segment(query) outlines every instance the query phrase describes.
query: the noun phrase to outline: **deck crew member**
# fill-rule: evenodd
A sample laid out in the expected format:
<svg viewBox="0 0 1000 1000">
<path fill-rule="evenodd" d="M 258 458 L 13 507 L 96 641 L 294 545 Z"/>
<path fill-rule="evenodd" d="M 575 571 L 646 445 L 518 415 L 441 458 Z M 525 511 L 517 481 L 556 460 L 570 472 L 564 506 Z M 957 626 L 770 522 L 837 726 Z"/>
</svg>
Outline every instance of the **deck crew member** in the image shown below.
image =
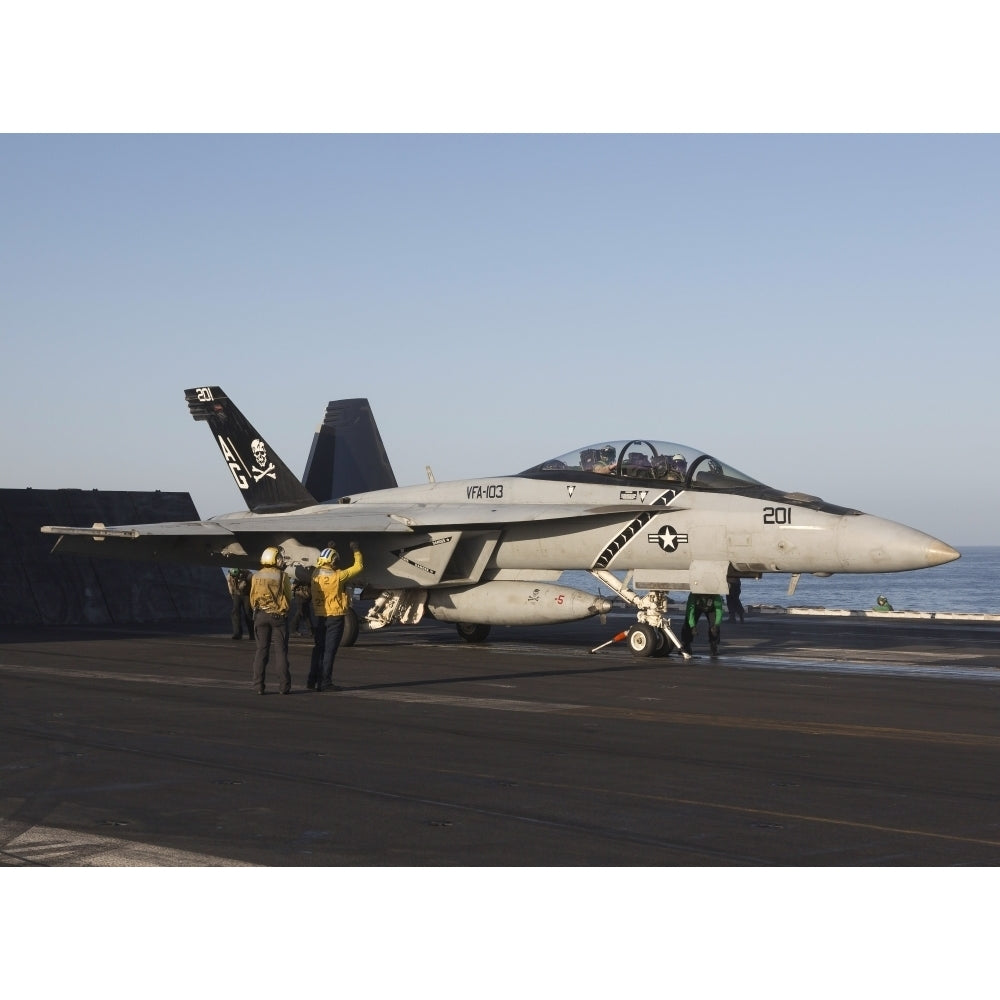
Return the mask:
<svg viewBox="0 0 1000 1000">
<path fill-rule="evenodd" d="M 723 602 L 720 594 L 700 594 L 690 593 L 687 600 L 681 638 L 682 649 L 691 654 L 691 644 L 699 617 L 704 613 L 709 625 L 709 641 L 711 655 L 717 656 L 721 632 L 720 625 L 723 614 Z"/>
<path fill-rule="evenodd" d="M 251 575 L 248 570 L 241 568 L 229 569 L 227 580 L 228 587 L 232 600 L 231 622 L 232 628 L 232 640 L 242 639 L 244 623 L 245 624 L 249 639 L 253 639 L 253 624 L 249 593 Z"/>
<path fill-rule="evenodd" d="M 254 613 L 254 628 L 256 639 L 256 651 L 253 663 L 252 684 L 257 694 L 265 694 L 265 675 L 273 642 L 276 663 L 280 673 L 280 694 L 289 694 L 291 681 L 288 657 L 288 614 L 292 598 L 290 581 L 284 572 L 285 560 L 281 547 L 267 547 L 261 555 L 261 569 L 252 575 L 250 591 L 250 600 Z"/>
<path fill-rule="evenodd" d="M 741 581 L 739 577 L 735 577 L 730 581 L 727 599 L 728 619 L 731 623 L 735 622 L 738 616 L 740 622 L 743 623 L 745 618 L 745 609 L 741 600 Z"/>
<path fill-rule="evenodd" d="M 313 610 L 316 616 L 315 639 L 307 688 L 319 692 L 326 689 L 341 690 L 333 681 L 333 665 L 344 631 L 345 616 L 350 606 L 350 597 L 346 583 L 363 571 L 363 559 L 357 543 L 351 541 L 350 546 L 354 556 L 352 565 L 346 569 L 340 569 L 338 552 L 331 546 L 322 550 L 311 581 Z"/>
<path fill-rule="evenodd" d="M 300 634 L 303 620 L 311 637 L 315 635 L 315 619 L 312 605 L 311 580 L 303 580 L 297 579 L 292 586 L 292 591 L 295 611 L 292 617 L 289 629 L 290 634 Z"/>
</svg>

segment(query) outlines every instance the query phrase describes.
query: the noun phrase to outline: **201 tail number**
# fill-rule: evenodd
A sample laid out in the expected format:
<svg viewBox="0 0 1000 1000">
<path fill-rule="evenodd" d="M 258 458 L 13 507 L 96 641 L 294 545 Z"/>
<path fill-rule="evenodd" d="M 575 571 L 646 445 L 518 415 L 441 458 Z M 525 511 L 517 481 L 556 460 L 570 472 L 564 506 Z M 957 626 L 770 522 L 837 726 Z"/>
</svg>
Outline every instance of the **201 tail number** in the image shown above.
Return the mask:
<svg viewBox="0 0 1000 1000">
<path fill-rule="evenodd" d="M 792 512 L 790 507 L 763 507 L 763 523 L 766 525 L 781 525 L 790 524 L 792 519 Z"/>
</svg>

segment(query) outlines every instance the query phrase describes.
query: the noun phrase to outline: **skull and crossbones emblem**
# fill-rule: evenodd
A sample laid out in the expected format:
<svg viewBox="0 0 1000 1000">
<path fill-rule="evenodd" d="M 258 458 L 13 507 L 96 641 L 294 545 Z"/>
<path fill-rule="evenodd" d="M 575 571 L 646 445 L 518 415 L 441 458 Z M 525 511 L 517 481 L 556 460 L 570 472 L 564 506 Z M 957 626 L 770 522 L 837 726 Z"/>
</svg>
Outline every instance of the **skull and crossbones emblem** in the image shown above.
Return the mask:
<svg viewBox="0 0 1000 1000">
<path fill-rule="evenodd" d="M 254 478 L 255 482 L 259 482 L 265 475 L 275 480 L 276 476 L 274 463 L 269 463 L 267 451 L 265 444 L 261 439 L 257 438 L 251 442 L 251 449 L 255 460 L 259 468 L 251 470 Z"/>
</svg>

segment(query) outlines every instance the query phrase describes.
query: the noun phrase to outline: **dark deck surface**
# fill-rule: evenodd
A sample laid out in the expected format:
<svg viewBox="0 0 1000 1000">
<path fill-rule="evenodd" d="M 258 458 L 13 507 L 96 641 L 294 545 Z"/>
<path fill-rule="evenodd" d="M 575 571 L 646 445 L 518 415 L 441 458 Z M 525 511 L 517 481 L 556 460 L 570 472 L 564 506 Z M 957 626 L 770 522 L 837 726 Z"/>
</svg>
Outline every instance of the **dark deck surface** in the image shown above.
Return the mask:
<svg viewBox="0 0 1000 1000">
<path fill-rule="evenodd" d="M 725 626 L 719 659 L 637 659 L 620 643 L 592 656 L 588 651 L 628 624 L 614 615 L 605 626 L 596 621 L 541 628 L 496 628 L 485 645 L 467 645 L 450 626 L 428 623 L 367 634 L 338 657 L 335 677 L 347 690 L 316 694 L 303 689 L 310 642 L 292 639 L 293 694 L 256 697 L 248 684 L 253 644 L 233 641 L 225 628 L 0 629 L 0 863 L 12 865 L 996 865 L 1000 858 L 1000 628 L 997 624 L 765 617 Z M 694 652 L 708 652 L 701 633 Z"/>
</svg>

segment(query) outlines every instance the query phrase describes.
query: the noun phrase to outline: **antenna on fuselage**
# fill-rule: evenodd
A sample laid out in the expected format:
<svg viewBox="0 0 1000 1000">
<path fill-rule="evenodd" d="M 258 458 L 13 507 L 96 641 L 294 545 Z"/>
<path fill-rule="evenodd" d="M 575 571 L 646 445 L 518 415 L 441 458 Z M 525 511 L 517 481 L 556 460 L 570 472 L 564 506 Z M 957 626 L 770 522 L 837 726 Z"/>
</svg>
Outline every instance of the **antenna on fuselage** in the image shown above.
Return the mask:
<svg viewBox="0 0 1000 1000">
<path fill-rule="evenodd" d="M 425 466 L 427 478 L 429 483 L 435 483 L 436 481 L 432 470 L 430 465 Z"/>
</svg>

